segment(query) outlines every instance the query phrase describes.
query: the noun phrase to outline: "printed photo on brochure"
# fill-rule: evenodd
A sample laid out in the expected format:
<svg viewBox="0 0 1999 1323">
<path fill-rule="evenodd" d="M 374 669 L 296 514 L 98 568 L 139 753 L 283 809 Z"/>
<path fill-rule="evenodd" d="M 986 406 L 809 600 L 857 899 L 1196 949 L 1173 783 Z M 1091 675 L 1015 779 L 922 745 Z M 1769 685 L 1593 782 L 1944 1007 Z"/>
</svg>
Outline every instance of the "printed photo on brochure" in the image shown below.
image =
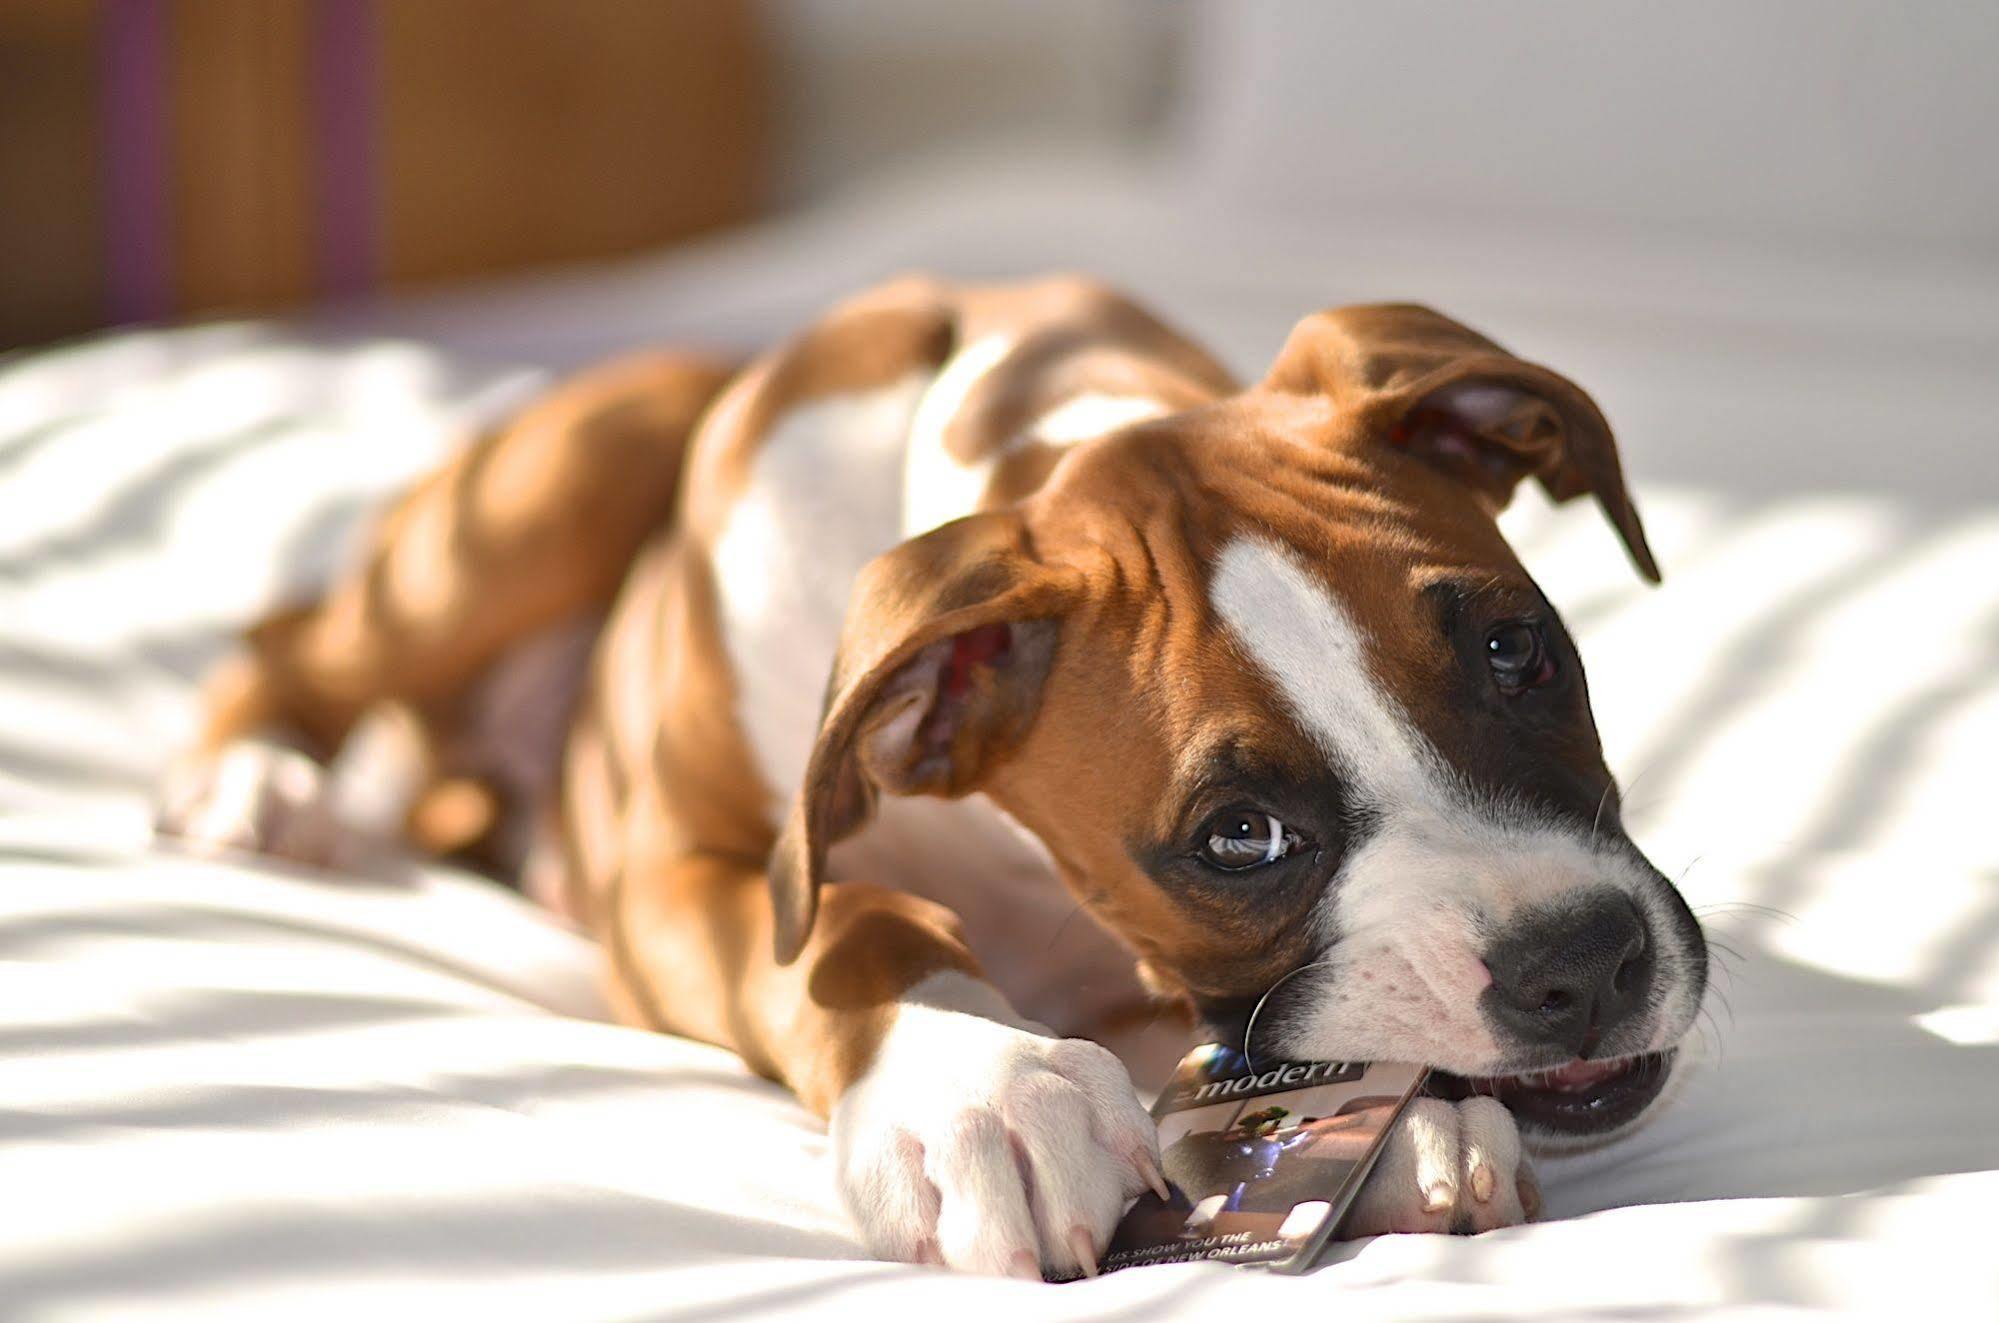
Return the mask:
<svg viewBox="0 0 1999 1323">
<path fill-rule="evenodd" d="M 1161 1263 L 1212 1260 L 1293 1272 L 1310 1267 L 1353 1200 L 1390 1129 L 1427 1074 L 1423 1067 L 1398 1063 L 1250 1061 L 1227 1045 L 1210 1044 L 1195 1048 L 1180 1064 L 1153 1108 L 1170 1199 L 1143 1193 L 1121 1222 L 1099 1264 L 1103 1271 Z"/>
</svg>

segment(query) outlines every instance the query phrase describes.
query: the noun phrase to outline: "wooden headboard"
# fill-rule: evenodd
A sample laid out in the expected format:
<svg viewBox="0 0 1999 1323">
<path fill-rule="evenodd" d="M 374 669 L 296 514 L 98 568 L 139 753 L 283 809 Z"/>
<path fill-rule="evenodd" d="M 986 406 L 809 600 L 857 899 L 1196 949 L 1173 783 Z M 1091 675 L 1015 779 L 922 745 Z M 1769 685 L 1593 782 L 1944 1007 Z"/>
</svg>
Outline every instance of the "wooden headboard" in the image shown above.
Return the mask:
<svg viewBox="0 0 1999 1323">
<path fill-rule="evenodd" d="M 260 310 L 642 250 L 752 215 L 764 173 L 764 60 L 749 0 L 8 0 L 0 5 L 0 346 L 113 323 Z"/>
</svg>

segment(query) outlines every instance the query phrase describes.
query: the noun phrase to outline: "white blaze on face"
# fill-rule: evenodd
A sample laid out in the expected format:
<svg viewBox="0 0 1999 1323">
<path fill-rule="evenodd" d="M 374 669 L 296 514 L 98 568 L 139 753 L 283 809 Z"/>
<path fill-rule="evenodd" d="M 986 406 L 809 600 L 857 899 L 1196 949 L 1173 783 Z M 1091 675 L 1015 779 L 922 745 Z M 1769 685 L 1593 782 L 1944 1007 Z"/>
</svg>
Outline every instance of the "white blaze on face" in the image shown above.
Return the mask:
<svg viewBox="0 0 1999 1323">
<path fill-rule="evenodd" d="M 1260 539 L 1239 537 L 1224 547 L 1209 589 L 1218 614 L 1278 688 L 1295 716 L 1348 783 L 1374 803 L 1441 803 L 1436 755 L 1373 677 L 1365 634 L 1342 607 L 1290 551 Z"/>
<path fill-rule="evenodd" d="M 1497 1070 L 1503 1052 L 1478 1011 L 1478 996 L 1490 981 L 1479 955 L 1521 907 L 1607 884 L 1631 894 L 1647 914 L 1652 937 L 1663 945 L 1677 941 L 1664 900 L 1644 872 L 1618 853 L 1597 854 L 1576 831 L 1480 802 L 1462 790 L 1444 760 L 1380 683 L 1371 663 L 1368 633 L 1293 552 L 1271 541 L 1243 535 L 1223 548 L 1208 590 L 1217 615 L 1282 696 L 1289 710 L 1377 824 L 1350 854 L 1320 910 L 1321 940 L 1336 942 L 1317 981 L 1324 989 L 1316 1009 L 1291 1029 L 1283 1050 L 1298 1055 L 1425 1061 L 1467 1074 Z M 1661 951 L 1654 987 L 1655 1015 L 1673 1042 L 1692 1019 L 1693 1005 L 1668 1005 L 1687 983 L 1672 951 Z"/>
</svg>

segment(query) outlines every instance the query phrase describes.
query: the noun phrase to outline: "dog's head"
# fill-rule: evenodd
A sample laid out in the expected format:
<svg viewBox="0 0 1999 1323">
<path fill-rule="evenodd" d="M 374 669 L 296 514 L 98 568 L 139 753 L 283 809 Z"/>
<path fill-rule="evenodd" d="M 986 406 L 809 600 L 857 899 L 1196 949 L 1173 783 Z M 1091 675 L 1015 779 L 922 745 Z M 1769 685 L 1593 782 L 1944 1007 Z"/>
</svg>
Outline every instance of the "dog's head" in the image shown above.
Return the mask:
<svg viewBox="0 0 1999 1323">
<path fill-rule="evenodd" d="M 1424 308 L 1380 305 L 1325 313 L 1301 323 L 1263 383 L 1215 404 L 1118 430 L 1074 448 L 1022 506 L 954 521 L 879 558 L 858 583 L 806 787 L 772 861 L 784 957 L 804 940 L 827 847 L 865 820 L 876 793 L 986 793 L 1044 841 L 1079 900 L 1136 950 L 1156 987 L 1190 995 L 1211 1021 L 1260 1057 L 1397 1059 L 1427 1063 L 1502 1098 L 1531 1129 L 1588 1136 L 1629 1124 L 1654 1100 L 1705 990 L 1706 948 L 1692 913 L 1625 835 L 1573 641 L 1499 533 L 1495 517 L 1520 481 L 1532 476 L 1558 499 L 1593 494 L 1646 578 L 1657 577 L 1605 420 L 1580 388 Z"/>
</svg>

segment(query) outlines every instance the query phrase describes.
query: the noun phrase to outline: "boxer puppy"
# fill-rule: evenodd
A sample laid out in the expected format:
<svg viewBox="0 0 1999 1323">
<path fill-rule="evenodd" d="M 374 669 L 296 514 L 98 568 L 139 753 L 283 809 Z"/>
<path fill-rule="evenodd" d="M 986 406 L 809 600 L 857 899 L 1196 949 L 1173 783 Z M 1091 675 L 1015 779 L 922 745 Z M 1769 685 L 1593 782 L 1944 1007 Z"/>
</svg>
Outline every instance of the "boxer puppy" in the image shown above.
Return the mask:
<svg viewBox="0 0 1999 1323">
<path fill-rule="evenodd" d="M 1130 1196 L 1160 1180 L 1155 1138 L 1126 1066 L 1150 1072 L 1144 1029 L 1184 1042 L 1186 1010 L 1264 1059 L 1397 1059 L 1434 1065 L 1443 1085 L 1402 1123 L 1346 1231 L 1485 1229 L 1523 1221 L 1536 1199 L 1520 1134 L 1594 1141 L 1634 1123 L 1656 1099 L 1705 989 L 1703 934 L 1678 894 L 1625 836 L 1573 641 L 1499 533 L 1494 517 L 1523 479 L 1599 502 L 1642 575 L 1658 578 L 1603 415 L 1578 386 L 1424 307 L 1358 306 L 1306 317 L 1261 382 L 1242 388 L 1207 354 L 1114 292 L 1061 278 L 997 289 L 906 279 L 855 298 L 739 372 L 670 354 L 615 367 L 560 389 L 413 491 L 384 522 L 361 567 L 319 601 L 264 622 L 216 687 L 207 734 L 164 798 L 163 829 L 197 841 L 337 859 L 355 835 L 329 807 L 329 762 L 367 712 L 395 710 L 424 757 L 407 824 L 415 842 L 517 872 L 601 938 L 612 1002 L 628 1022 L 726 1045 L 829 1119 L 840 1184 L 865 1243 L 880 1256 L 1021 1276 L 1088 1271 Z M 558 682 L 563 655 L 589 657 L 580 697 Z"/>
</svg>

